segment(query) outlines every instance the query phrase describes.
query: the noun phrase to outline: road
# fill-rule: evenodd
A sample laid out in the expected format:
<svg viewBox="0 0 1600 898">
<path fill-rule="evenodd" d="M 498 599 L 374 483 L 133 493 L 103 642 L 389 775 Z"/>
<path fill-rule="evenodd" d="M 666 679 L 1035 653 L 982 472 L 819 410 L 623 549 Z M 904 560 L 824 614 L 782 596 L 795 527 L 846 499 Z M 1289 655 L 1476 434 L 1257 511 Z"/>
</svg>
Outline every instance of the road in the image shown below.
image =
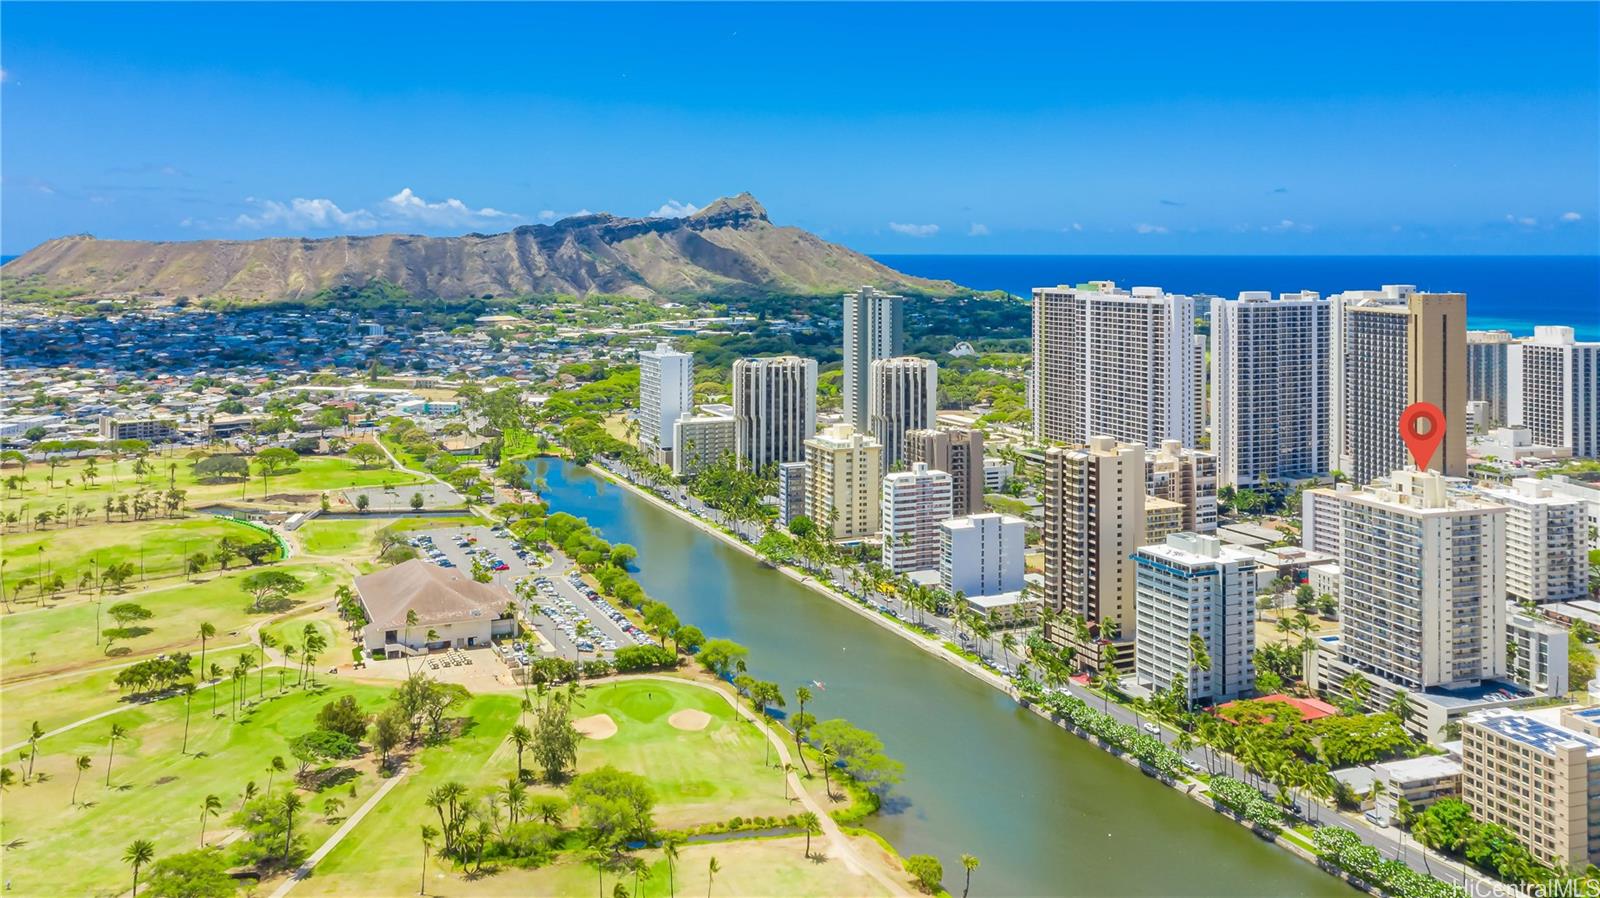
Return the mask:
<svg viewBox="0 0 1600 898">
<path fill-rule="evenodd" d="M 1478 895 L 1519 895 L 1519 891 L 1428 850 L 1404 836 L 1400 829 L 1375 826 L 1362 815 L 1340 813 L 1294 789 L 1292 797 L 1309 822 L 1318 825 L 1338 825 L 1355 832 L 1361 840 L 1377 849 L 1384 857 L 1399 859 L 1415 870 Z M 759 525 L 734 523 L 678 486 L 658 488 L 638 481 L 628 467 L 610 459 L 594 460 L 615 475 L 674 504 L 701 519 L 732 530 L 741 540 L 753 545 L 761 536 Z M 920 621 L 941 639 L 959 643 L 996 666 L 1010 662 L 996 638 L 985 643 L 958 637 L 952 621 L 923 613 Z M 1176 737 L 1176 731 L 1164 723 L 1147 719 L 1122 705 L 1111 703 L 1075 683 L 1063 689 L 1124 723 L 1142 729 L 1147 722 L 1158 725 L 1163 740 L 1170 744 Z M 1278 792 L 1270 783 L 1260 783 L 1227 754 L 1198 747 L 1188 753 L 1188 758 L 1202 767 L 1257 785 L 1271 796 Z M 904 606 L 897 598 L 871 593 L 870 603 L 885 605 L 906 621 L 917 620 L 917 612 Z M 834 590 L 849 596 L 848 567 L 829 565 L 822 578 L 847 585 Z"/>
</svg>

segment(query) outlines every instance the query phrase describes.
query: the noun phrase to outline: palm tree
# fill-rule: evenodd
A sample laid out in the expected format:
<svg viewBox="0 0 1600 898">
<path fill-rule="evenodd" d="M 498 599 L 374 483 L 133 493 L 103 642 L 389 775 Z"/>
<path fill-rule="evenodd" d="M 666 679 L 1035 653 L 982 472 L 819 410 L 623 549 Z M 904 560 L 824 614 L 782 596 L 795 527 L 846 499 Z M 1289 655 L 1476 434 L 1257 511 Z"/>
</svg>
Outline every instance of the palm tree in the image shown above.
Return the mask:
<svg viewBox="0 0 1600 898">
<path fill-rule="evenodd" d="M 83 774 L 92 764 L 92 758 L 88 755 L 80 755 L 75 759 L 76 775 L 70 805 L 76 805 L 76 793 Z"/>
<path fill-rule="evenodd" d="M 123 860 L 132 866 L 133 874 L 133 888 L 132 895 L 137 898 L 138 878 L 140 867 L 152 861 L 154 854 L 154 846 L 149 840 L 140 839 L 134 841 L 124 853 Z"/>
<path fill-rule="evenodd" d="M 267 782 L 266 792 L 270 795 L 272 780 L 276 773 L 286 772 L 286 764 L 283 756 L 274 756 L 271 760 L 268 767 L 269 774 L 269 778 Z"/>
<path fill-rule="evenodd" d="M 708 877 L 707 898 L 710 898 L 711 890 L 715 876 L 721 869 L 720 865 L 716 857 L 712 856 L 709 860 L 708 867 Z"/>
<path fill-rule="evenodd" d="M 10 767 L 0 767 L 0 792 L 8 789 L 15 784 L 16 780 L 15 772 Z"/>
<path fill-rule="evenodd" d="M 190 718 L 190 713 L 192 706 L 192 698 L 195 687 L 193 683 L 186 683 L 181 687 L 185 697 L 185 713 L 184 728 L 180 753 L 186 755 L 187 738 L 189 730 Z"/>
<path fill-rule="evenodd" d="M 428 857 L 430 853 L 434 839 L 439 835 L 438 830 L 431 825 L 423 824 L 420 831 L 423 848 L 422 863 L 422 876 L 418 895 L 426 895 L 426 866 Z"/>
<path fill-rule="evenodd" d="M 217 717 L 217 710 L 216 708 L 218 688 L 217 683 L 219 683 L 224 673 L 223 669 L 219 664 L 213 663 L 210 668 L 210 673 L 213 684 L 212 688 L 213 702 L 212 716 Z"/>
<path fill-rule="evenodd" d="M 417 625 L 419 619 L 414 609 L 408 609 L 405 619 L 405 629 L 403 639 L 405 651 L 404 656 L 406 660 L 406 665 L 408 678 L 410 674 L 409 659 L 410 655 L 409 648 L 409 632 L 411 628 Z"/>
<path fill-rule="evenodd" d="M 261 649 L 261 656 L 262 662 L 259 666 L 258 679 L 258 700 L 264 695 L 264 676 L 268 649 L 276 646 L 276 640 L 263 628 L 258 635 L 258 642 Z"/>
<path fill-rule="evenodd" d="M 285 849 L 283 857 L 286 864 L 290 857 L 292 849 L 292 829 L 294 821 L 294 816 L 302 806 L 302 800 L 292 789 L 282 798 L 281 805 L 285 819 Z"/>
<path fill-rule="evenodd" d="M 34 763 L 37 753 L 37 742 L 44 737 L 44 732 L 39 722 L 34 721 L 31 726 L 30 736 L 28 742 L 30 747 L 28 771 L 24 777 L 25 784 L 33 776 Z"/>
<path fill-rule="evenodd" d="M 808 811 L 800 816 L 799 821 L 801 826 L 806 836 L 804 855 L 808 860 L 811 856 L 810 848 L 812 835 L 821 831 L 820 818 L 813 812 Z"/>
<path fill-rule="evenodd" d="M 204 798 L 200 815 L 200 839 L 199 843 L 201 848 L 206 847 L 204 838 L 207 816 L 214 817 L 219 816 L 222 805 L 220 798 L 214 794 L 208 794 Z"/>
<path fill-rule="evenodd" d="M 963 890 L 963 898 L 967 898 L 968 891 L 970 890 L 970 880 L 972 872 L 980 867 L 980 859 L 974 855 L 963 853 L 960 859 L 965 872 L 966 879 Z"/>
<path fill-rule="evenodd" d="M 674 872 L 675 864 L 679 858 L 679 847 L 681 843 L 681 838 L 674 836 L 666 836 L 661 843 L 661 848 L 668 867 L 669 875 L 669 898 L 675 898 L 675 881 Z"/>
<path fill-rule="evenodd" d="M 824 743 L 819 750 L 823 764 L 823 768 L 825 783 L 825 795 L 830 801 L 833 797 L 830 778 L 831 768 L 837 760 L 837 749 L 830 743 Z"/>
<path fill-rule="evenodd" d="M 1389 704 L 1388 710 L 1393 714 L 1405 725 L 1415 714 L 1415 709 L 1406 690 L 1400 689 Z"/>
<path fill-rule="evenodd" d="M 527 727 L 519 724 L 511 729 L 510 738 L 517 750 L 517 774 L 519 778 L 523 776 L 523 767 L 522 760 L 524 752 L 534 739 Z"/>
<path fill-rule="evenodd" d="M 111 779 L 112 763 L 114 759 L 114 752 L 116 743 L 126 736 L 126 730 L 119 724 L 113 723 L 110 731 L 106 784 L 109 788 Z"/>
<path fill-rule="evenodd" d="M 203 622 L 199 628 L 199 633 L 202 645 L 201 650 L 200 666 L 199 668 L 202 673 L 207 669 L 205 663 L 206 643 L 209 638 L 213 638 L 216 634 L 216 629 L 214 625 L 209 622 Z"/>
</svg>

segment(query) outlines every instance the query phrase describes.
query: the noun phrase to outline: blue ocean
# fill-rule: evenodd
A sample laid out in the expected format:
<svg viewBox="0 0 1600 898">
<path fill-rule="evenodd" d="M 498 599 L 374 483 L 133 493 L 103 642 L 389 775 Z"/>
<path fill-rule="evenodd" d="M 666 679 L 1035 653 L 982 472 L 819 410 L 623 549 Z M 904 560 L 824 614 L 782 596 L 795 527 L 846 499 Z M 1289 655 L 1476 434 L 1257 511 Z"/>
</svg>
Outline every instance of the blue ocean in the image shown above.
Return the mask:
<svg viewBox="0 0 1600 898">
<path fill-rule="evenodd" d="M 948 280 L 973 289 L 1002 290 L 1026 298 L 1034 287 L 1110 279 L 1124 286 L 1157 286 L 1176 293 L 1232 297 L 1243 291 L 1267 290 L 1276 293 L 1310 290 L 1326 295 L 1346 290 L 1377 289 L 1384 284 L 1411 284 L 1430 292 L 1461 292 L 1467 295 L 1469 322 L 1473 329 L 1505 329 L 1517 335 L 1530 335 L 1535 325 L 1571 325 L 1580 339 L 1600 340 L 1600 256 L 1174 256 L 1144 255 L 927 255 L 885 254 L 873 258 L 909 275 Z"/>
</svg>

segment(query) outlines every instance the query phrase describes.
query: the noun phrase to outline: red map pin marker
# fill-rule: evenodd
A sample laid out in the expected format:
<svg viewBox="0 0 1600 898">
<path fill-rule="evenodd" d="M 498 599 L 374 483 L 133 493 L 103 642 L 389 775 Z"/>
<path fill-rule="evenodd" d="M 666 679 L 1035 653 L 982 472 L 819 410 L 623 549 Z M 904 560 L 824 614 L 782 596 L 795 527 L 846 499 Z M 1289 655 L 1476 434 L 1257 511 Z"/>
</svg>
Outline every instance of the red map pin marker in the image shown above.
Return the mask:
<svg viewBox="0 0 1600 898">
<path fill-rule="evenodd" d="M 1420 471 L 1426 471 L 1435 452 L 1445 435 L 1446 423 L 1444 412 L 1431 403 L 1419 402 L 1411 405 L 1403 411 L 1399 421 L 1399 431 Z"/>
</svg>

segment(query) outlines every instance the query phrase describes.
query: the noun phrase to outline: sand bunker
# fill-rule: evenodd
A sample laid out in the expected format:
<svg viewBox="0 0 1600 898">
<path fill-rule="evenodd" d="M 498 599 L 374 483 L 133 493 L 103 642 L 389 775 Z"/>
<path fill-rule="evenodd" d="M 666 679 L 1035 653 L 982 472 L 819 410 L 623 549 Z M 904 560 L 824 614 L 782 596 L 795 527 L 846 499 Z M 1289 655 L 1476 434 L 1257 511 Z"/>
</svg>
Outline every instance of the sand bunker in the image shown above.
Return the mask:
<svg viewBox="0 0 1600 898">
<path fill-rule="evenodd" d="M 614 720 L 605 713 L 601 713 L 574 721 L 573 726 L 587 738 L 602 740 L 612 737 L 617 733 L 618 728 Z"/>
<path fill-rule="evenodd" d="M 695 709 L 684 709 L 676 712 L 669 717 L 669 724 L 677 729 L 687 731 L 697 731 L 704 730 L 713 719 L 708 713 Z"/>
</svg>

